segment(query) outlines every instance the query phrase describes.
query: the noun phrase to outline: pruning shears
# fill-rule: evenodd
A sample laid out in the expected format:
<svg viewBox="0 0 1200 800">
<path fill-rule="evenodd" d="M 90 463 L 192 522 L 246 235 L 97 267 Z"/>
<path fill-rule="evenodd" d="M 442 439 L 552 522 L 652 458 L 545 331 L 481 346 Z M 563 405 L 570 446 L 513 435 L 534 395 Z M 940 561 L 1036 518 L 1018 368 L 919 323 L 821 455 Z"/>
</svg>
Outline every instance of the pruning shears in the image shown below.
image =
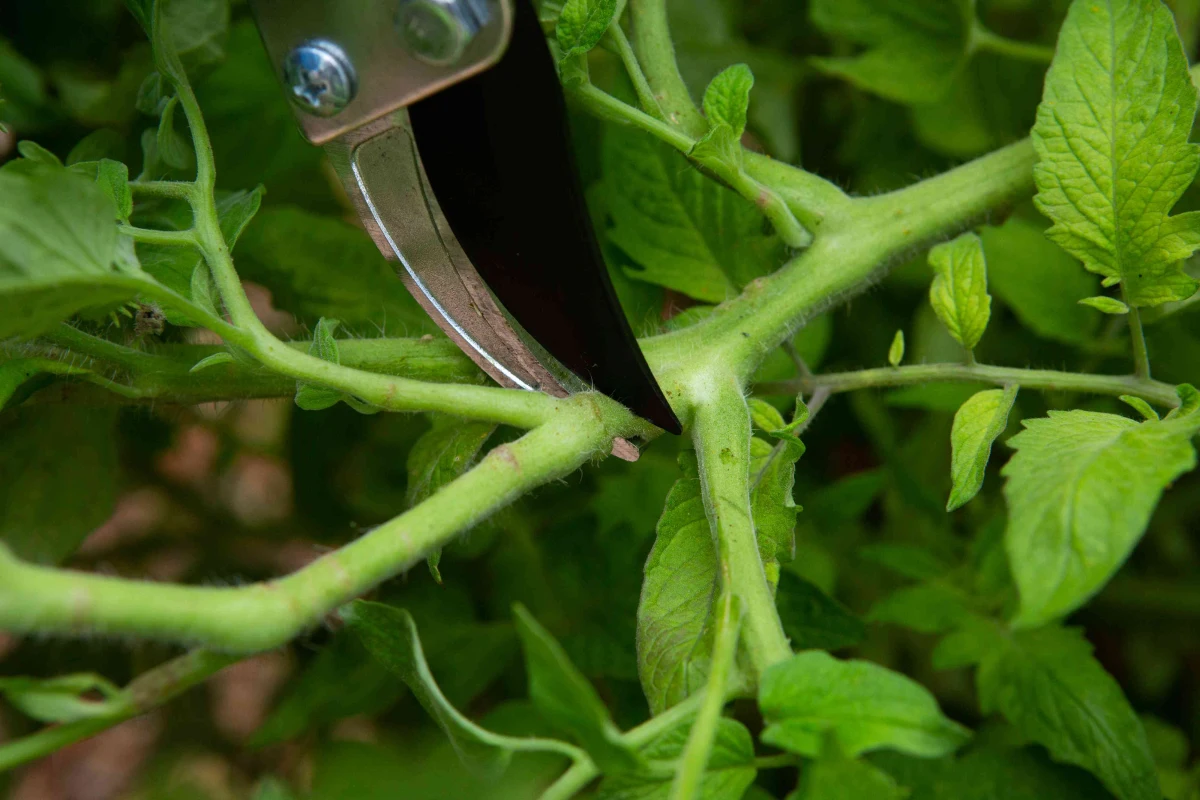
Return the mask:
<svg viewBox="0 0 1200 800">
<path fill-rule="evenodd" d="M 651 372 L 617 301 L 588 212 L 572 152 L 562 89 L 532 0 L 252 0 L 259 29 L 306 139 L 326 150 L 369 234 L 422 306 L 456 344 L 500 385 L 563 396 L 587 388 L 598 389 L 670 433 L 682 428 Z"/>
</svg>

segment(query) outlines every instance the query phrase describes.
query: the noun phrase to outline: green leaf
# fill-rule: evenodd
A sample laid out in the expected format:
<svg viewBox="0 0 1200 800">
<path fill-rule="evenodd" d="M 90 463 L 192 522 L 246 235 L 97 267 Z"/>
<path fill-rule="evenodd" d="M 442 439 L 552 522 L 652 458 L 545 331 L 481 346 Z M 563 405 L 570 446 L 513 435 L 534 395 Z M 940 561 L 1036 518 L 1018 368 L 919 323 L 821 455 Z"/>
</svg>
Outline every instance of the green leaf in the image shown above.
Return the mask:
<svg viewBox="0 0 1200 800">
<path fill-rule="evenodd" d="M 169 58 L 190 69 L 212 65 L 224 59 L 224 45 L 228 34 L 230 14 L 228 0 L 126 0 L 126 5 L 154 42 L 157 50 L 162 51 L 169 49 Z M 155 24 L 162 41 L 155 41 Z M 162 17 L 158 21 L 154 20 L 154 11 Z M 160 52 L 160 59 L 166 54 Z"/>
<path fill-rule="evenodd" d="M 1003 470 L 1009 513 L 1006 546 L 1021 601 L 1014 625 L 1032 627 L 1063 616 L 1078 608 L 1107 582 L 1137 544 L 1166 485 L 1195 466 L 1196 456 L 1190 441 L 1198 426 L 1191 417 L 1139 424 L 1123 416 L 1080 411 L 1051 411 L 1048 418 L 1023 421 L 1026 429 L 1008 441 L 1017 452 Z"/>
<path fill-rule="evenodd" d="M 982 486 L 993 443 L 1007 427 L 1009 415 L 1020 387 L 1013 385 L 1001 390 L 987 390 L 976 394 L 963 404 L 955 416 L 951 433 L 952 461 L 951 472 L 952 488 L 947 505 L 947 512 L 958 509 L 974 498 Z"/>
<path fill-rule="evenodd" d="M 1123 302 L 1114 298 L 1106 296 L 1096 296 L 1083 299 L 1079 301 L 1080 304 L 1094 309 L 1106 314 L 1115 315 L 1123 315 L 1129 313 L 1129 307 Z"/>
<path fill-rule="evenodd" d="M 517 630 L 525 656 L 530 698 L 549 723 L 569 734 L 583 745 L 603 771 L 616 773 L 636 770 L 642 764 L 639 755 L 622 741 L 620 732 L 595 689 L 571 663 L 559 644 L 520 604 L 515 604 L 514 613 Z"/>
<path fill-rule="evenodd" d="M 556 37 L 562 52 L 560 62 L 585 54 L 596 46 L 606 33 L 616 14 L 617 0 L 566 0 L 558 19 L 556 29 Z"/>
<path fill-rule="evenodd" d="M 105 158 L 97 161 L 82 161 L 70 165 L 69 171 L 84 175 L 94 180 L 112 201 L 117 211 L 117 218 L 123 222 L 128 222 L 133 207 L 132 194 L 128 181 L 128 167 L 119 161 Z"/>
<path fill-rule="evenodd" d="M 496 428 L 496 424 L 459 419 L 444 415 L 437 415 L 434 419 L 432 428 L 420 437 L 409 452 L 407 463 L 408 478 L 407 495 L 410 506 L 418 504 L 435 493 L 439 489 L 467 471 L 483 446 Z"/>
<path fill-rule="evenodd" d="M 340 319 L 347 327 L 369 329 L 372 335 L 417 336 L 438 330 L 396 276 L 396 272 L 364 231 L 340 220 L 289 207 L 268 207 L 259 213 L 239 241 L 237 265 L 242 277 L 267 285 L 277 306 L 310 321 L 322 316 Z"/>
<path fill-rule="evenodd" d="M 959 626 L 969 614 L 966 597 L 956 589 L 942 583 L 929 583 L 898 590 L 875 604 L 867 615 L 869 622 L 895 624 L 923 633 L 938 633 L 948 631 Z"/>
<path fill-rule="evenodd" d="M 985 712 L 998 711 L 1011 721 L 1025 736 L 1046 747 L 1056 760 L 1079 766 L 1094 773 L 1121 800 L 1158 800 L 1162 798 L 1144 729 L 1113 677 L 1109 676 L 1091 654 L 1091 647 L 1079 630 L 1051 627 L 1007 637 L 998 637 L 982 661 L 977 678 L 981 703 Z"/>
<path fill-rule="evenodd" d="M 696 800 L 740 800 L 756 776 L 753 741 L 748 730 L 734 719 L 720 718 L 706 772 Z M 666 800 L 670 797 L 672 774 L 659 776 L 617 775 L 605 777 L 596 791 L 595 800 Z M 674 763 L 682 756 L 695 717 L 691 717 L 681 724 L 669 730 L 641 749 L 640 754 L 646 761 Z"/>
<path fill-rule="evenodd" d="M 42 332 L 82 309 L 121 302 L 132 298 L 151 279 L 125 257 L 116 224 L 117 212 L 110 197 L 92 180 L 62 168 L 21 162 L 13 162 L 0 171 L 0 339 L 15 336 L 29 337 Z"/>
<path fill-rule="evenodd" d="M 83 719 L 106 717 L 125 710 L 131 701 L 124 691 L 101 676 L 90 673 L 79 673 L 47 679 L 20 677 L 0 678 L 0 691 L 11 704 L 28 716 L 45 723 L 65 723 Z M 95 691 L 102 695 L 100 699 L 83 696 Z"/>
<path fill-rule="evenodd" d="M 379 714 L 395 704 L 404 692 L 404 684 L 397 682 L 384 659 L 372 656 L 361 640 L 358 631 L 352 627 L 333 636 L 280 692 L 269 715 L 252 735 L 248 743 L 250 747 L 258 748 L 295 739 L 307 731 L 350 716 Z"/>
<path fill-rule="evenodd" d="M 1160 418 L 1156 411 L 1142 398 L 1130 395 L 1121 395 L 1118 399 L 1138 411 L 1141 416 L 1146 420 L 1151 421 L 1159 421 Z"/>
<path fill-rule="evenodd" d="M 703 98 L 704 113 L 711 128 L 725 126 L 731 129 L 735 141 L 740 139 L 746 128 L 750 94 L 754 84 L 754 77 L 749 67 L 745 64 L 736 64 L 725 69 L 714 77 L 706 88 Z"/>
<path fill-rule="evenodd" d="M 887 359 L 889 364 L 893 367 L 898 367 L 903 360 L 905 353 L 905 339 L 903 330 L 897 330 L 888 351 Z"/>
<path fill-rule="evenodd" d="M 777 610 L 783 627 L 795 650 L 811 649 L 834 650 L 859 644 L 866 638 L 866 625 L 846 607 L 811 583 L 789 571 L 780 574 L 776 595 Z"/>
<path fill-rule="evenodd" d="M 204 358 L 197 362 L 190 368 L 189 372 L 194 373 L 217 365 L 234 362 L 235 360 L 234 356 L 228 352 L 219 352 Z"/>
<path fill-rule="evenodd" d="M 297 388 L 294 401 L 297 406 L 304 410 L 315 411 L 327 409 L 340 402 L 344 402 L 353 409 L 362 414 L 371 414 L 378 413 L 380 409 L 370 405 L 353 396 L 338 390 L 312 384 L 307 384 L 297 381 Z M 340 324 L 339 320 L 321 318 L 314 329 L 314 335 L 309 348 L 309 354 L 326 361 L 340 365 L 339 345 L 333 335 Z"/>
<path fill-rule="evenodd" d="M 222 302 L 208 265 L 202 262 L 196 266 L 192 273 L 190 284 L 190 296 L 193 302 L 201 308 L 216 317 L 221 317 L 220 308 Z"/>
<path fill-rule="evenodd" d="M 931 249 L 928 257 L 935 274 L 930 290 L 930 301 L 938 317 L 957 342 L 970 351 L 974 349 L 985 332 L 990 318 L 991 298 L 988 293 L 987 269 L 982 242 L 978 234 L 966 233 L 949 242 L 938 245 Z"/>
<path fill-rule="evenodd" d="M 785 428 L 786 423 L 781 413 L 772 405 L 758 398 L 749 398 L 747 403 L 751 413 L 751 417 L 753 425 L 767 434 Z"/>
<path fill-rule="evenodd" d="M 1040 160 L 1035 170 L 1038 207 L 1054 224 L 1047 235 L 1094 272 L 1123 284 L 1124 300 L 1134 308 L 1189 298 L 1198 286 L 1180 264 L 1200 246 L 1200 216 L 1194 213 L 1168 216 L 1200 167 L 1200 150 L 1188 141 L 1197 107 L 1197 90 L 1191 82 L 1172 14 L 1160 0 L 1128 0 L 1124 3 L 1075 1 L 1062 28 L 1032 138 Z"/>
<path fill-rule="evenodd" d="M 215 313 L 219 307 L 215 288 L 199 253 L 193 248 L 138 243 L 137 249 L 138 256 L 146 272 L 168 287 Z M 221 232 L 231 250 L 237 246 L 242 233 L 260 208 L 265 190 L 260 186 L 251 191 L 218 192 L 216 205 Z M 184 207 L 170 210 L 160 221 L 164 228 L 183 229 L 191 225 L 191 212 Z M 185 315 L 167 310 L 168 320 L 173 324 L 197 327 L 198 323 Z M 241 249 L 237 248 L 238 266 L 242 273 Z"/>
<path fill-rule="evenodd" d="M 928 580 L 942 577 L 950 570 L 950 566 L 926 548 L 911 545 L 879 543 L 858 548 L 859 557 L 884 567 L 902 576 L 918 580 Z"/>
<path fill-rule="evenodd" d="M 539 750 L 570 754 L 573 749 L 564 743 L 551 740 L 534 740 L 498 735 L 476 725 L 450 705 L 434 680 L 424 656 L 413 619 L 406 611 L 382 604 L 359 600 L 345 607 L 339 612 L 346 624 L 361 640 L 371 654 L 402 680 L 448 738 L 464 764 L 485 774 L 495 775 L 505 770 L 514 750 Z"/>
<path fill-rule="evenodd" d="M 751 454 L 750 473 L 753 483 L 751 493 L 751 512 L 761 557 L 768 581 L 774 588 L 780 577 L 780 562 L 791 561 L 795 553 L 794 531 L 799 508 L 794 501 L 793 496 L 796 463 L 805 451 L 804 443 L 789 434 L 778 453 L 770 443 L 756 437 L 751 440 Z"/>
<path fill-rule="evenodd" d="M 1189 416 L 1200 410 L 1200 391 L 1190 384 L 1182 384 L 1176 387 L 1176 392 L 1180 400 L 1180 406 L 1168 414 L 1167 419 L 1172 419 Z"/>
<path fill-rule="evenodd" d="M 175 127 L 175 113 L 179 101 L 177 96 L 173 96 L 167 101 L 161 116 L 156 138 L 157 152 L 159 158 L 167 165 L 178 170 L 191 170 L 195 164 L 195 160 L 190 141 L 178 132 Z"/>
<path fill-rule="evenodd" d="M 19 358 L 0 362 L 0 410 L 4 407 L 26 381 L 37 375 L 46 373 L 64 375 L 87 374 L 89 370 L 50 359 L 36 358 Z"/>
<path fill-rule="evenodd" d="M 679 702 L 702 687 L 708 670 L 711 644 L 705 635 L 713 603 L 717 563 L 703 502 L 695 451 L 685 451 L 678 456 L 683 475 L 670 490 L 657 526 L 655 542 L 644 568 L 645 575 L 637 615 L 637 652 L 639 677 L 652 713 L 656 715 Z"/>
<path fill-rule="evenodd" d="M 783 262 L 784 246 L 777 237 L 765 231 L 763 214 L 752 203 L 701 174 L 677 152 L 638 132 L 615 128 L 605 133 L 604 170 L 614 227 L 608 232 L 609 239 L 641 267 L 627 272 L 632 278 L 670 288 L 702 301 L 719 303 L 739 292 L 747 283 L 774 270 Z"/>
<path fill-rule="evenodd" d="M 49 564 L 58 563 L 75 551 L 88 534 L 108 518 L 115 504 L 119 474 L 113 427 L 117 419 L 114 409 L 85 409 L 63 405 L 15 410 L 0 426 L 0 540 L 22 559 Z"/>
<path fill-rule="evenodd" d="M 251 800 L 294 800 L 295 796 L 288 786 L 284 782 L 277 778 L 270 776 L 259 781 L 254 790 Z"/>
<path fill-rule="evenodd" d="M 413 507 L 462 474 L 471 466 L 484 444 L 497 428 L 495 424 L 460 419 L 438 414 L 434 419 L 433 427 L 419 438 L 410 451 L 407 460 L 407 498 L 409 507 Z M 442 583 L 439 569 L 440 549 L 426 557 L 436 581 Z"/>
<path fill-rule="evenodd" d="M 867 51 L 855 57 L 825 57 L 813 59 L 813 63 L 824 72 L 841 77 L 866 90 L 900 103 L 919 104 L 935 100 L 945 93 L 966 64 L 969 55 L 971 30 L 974 23 L 974 0 L 814 0 L 810 7 L 811 19 L 816 26 L 831 36 L 841 37 L 865 46 Z"/>
<path fill-rule="evenodd" d="M 954 759 L 919 759 L 887 753 L 873 756 L 872 762 L 888 771 L 899 783 L 912 790 L 910 800 L 1051 800 L 1112 800 L 1112 796 L 1093 778 L 1081 769 L 1053 763 L 1040 748 L 1020 747 L 1003 742 L 989 743 L 981 742 L 968 752 Z"/>
<path fill-rule="evenodd" d="M 1041 225 L 1013 216 L 1001 227 L 984 227 L 981 232 L 988 268 L 989 286 L 994 295 L 1011 309 L 1024 325 L 1040 337 L 1077 345 L 1092 343 L 1099 322 L 1095 315 L 1078 305 L 1078 301 L 1099 292 L 1099 281 L 1095 276 L 1078 268 L 1078 262 L 1044 236 Z"/>
<path fill-rule="evenodd" d="M 31 140 L 23 140 L 17 143 L 17 151 L 23 158 L 50 166 L 54 166 L 63 167 L 62 161 L 50 151 L 44 147 Z"/>
<path fill-rule="evenodd" d="M 135 104 L 136 109 L 143 114 L 154 117 L 161 117 L 168 101 L 173 94 L 173 88 L 160 72 L 154 69 L 143 81 L 139 88 Z"/>
<path fill-rule="evenodd" d="M 906 677 L 867 661 L 841 661 L 821 651 L 808 651 L 769 668 L 763 676 L 759 691 L 759 705 L 767 724 L 761 741 L 810 757 L 823 755 L 826 737 L 832 738 L 841 754 L 852 757 L 874 750 L 889 749 L 926 757 L 938 757 L 954 751 L 969 739 L 971 733 L 942 715 L 934 698 L 925 688 Z"/>
<path fill-rule="evenodd" d="M 828 760 L 819 760 L 805 766 L 801 771 L 801 779 L 797 790 L 789 796 L 789 800 L 886 800 L 903 800 L 907 795 L 887 773 L 864 761 L 836 758 Z"/>
</svg>

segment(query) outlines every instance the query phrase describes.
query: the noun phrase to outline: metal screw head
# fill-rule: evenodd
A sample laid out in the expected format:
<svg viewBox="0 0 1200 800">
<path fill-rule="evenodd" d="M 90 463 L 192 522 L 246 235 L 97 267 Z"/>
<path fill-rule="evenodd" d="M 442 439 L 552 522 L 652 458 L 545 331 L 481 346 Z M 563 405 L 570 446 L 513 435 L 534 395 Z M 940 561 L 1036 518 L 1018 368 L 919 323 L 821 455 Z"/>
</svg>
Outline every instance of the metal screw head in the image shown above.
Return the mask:
<svg viewBox="0 0 1200 800">
<path fill-rule="evenodd" d="M 401 0 L 397 15 L 397 26 L 404 45 L 414 57 L 432 65 L 447 66 L 459 60 L 470 42 L 489 19 L 487 4 L 482 0 Z"/>
<path fill-rule="evenodd" d="M 285 59 L 283 66 L 283 77 L 293 103 L 306 112 L 315 116 L 326 117 L 334 116 L 348 105 L 356 94 L 357 82 L 353 66 L 343 50 L 331 41 L 318 39 L 308 41 L 294 48 Z"/>
</svg>

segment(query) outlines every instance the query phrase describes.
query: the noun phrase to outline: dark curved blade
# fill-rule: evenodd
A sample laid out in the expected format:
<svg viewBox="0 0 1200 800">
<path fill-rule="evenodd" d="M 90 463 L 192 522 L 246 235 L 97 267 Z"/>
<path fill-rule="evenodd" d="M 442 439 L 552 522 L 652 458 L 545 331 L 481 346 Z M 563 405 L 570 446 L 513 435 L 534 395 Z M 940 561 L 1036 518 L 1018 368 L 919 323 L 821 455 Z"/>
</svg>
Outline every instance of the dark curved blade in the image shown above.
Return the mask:
<svg viewBox="0 0 1200 800">
<path fill-rule="evenodd" d="M 409 114 L 420 157 L 440 207 L 471 262 L 506 309 L 537 342 L 577 376 L 665 430 L 678 434 L 682 428 L 650 371 L 618 303 L 589 216 L 572 151 L 564 101 L 557 73 L 530 0 L 517 0 L 513 35 L 506 54 L 495 67 L 412 105 Z"/>
</svg>

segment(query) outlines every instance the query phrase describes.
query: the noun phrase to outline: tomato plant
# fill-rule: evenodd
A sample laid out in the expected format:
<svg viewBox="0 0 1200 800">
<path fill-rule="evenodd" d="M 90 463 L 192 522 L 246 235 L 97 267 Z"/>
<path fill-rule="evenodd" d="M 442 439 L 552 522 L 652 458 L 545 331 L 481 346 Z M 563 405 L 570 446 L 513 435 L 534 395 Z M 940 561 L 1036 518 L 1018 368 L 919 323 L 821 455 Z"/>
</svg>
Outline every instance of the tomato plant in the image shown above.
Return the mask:
<svg viewBox="0 0 1200 800">
<path fill-rule="evenodd" d="M 670 438 L 596 392 L 562 398 L 495 387 L 431 324 L 359 227 L 318 151 L 301 140 L 245 7 L 220 0 L 74 0 L 5 9 L 0 54 L 0 508 L 0 764 L 15 796 L 335 798 L 980 798 L 1197 798 L 1200 772 L 1188 764 L 1198 727 L 1195 630 L 1200 603 L 1195 435 L 1200 431 L 1198 284 L 1197 91 L 1188 68 L 1200 31 L 1200 2 L 1151 0 L 568 0 L 539 7 L 570 105 L 580 166 L 617 295 L 686 433 Z M 121 779 L 72 793 L 62 786 L 92 758 Z M 607 459 L 617 437 L 642 445 L 636 464 Z"/>
</svg>

